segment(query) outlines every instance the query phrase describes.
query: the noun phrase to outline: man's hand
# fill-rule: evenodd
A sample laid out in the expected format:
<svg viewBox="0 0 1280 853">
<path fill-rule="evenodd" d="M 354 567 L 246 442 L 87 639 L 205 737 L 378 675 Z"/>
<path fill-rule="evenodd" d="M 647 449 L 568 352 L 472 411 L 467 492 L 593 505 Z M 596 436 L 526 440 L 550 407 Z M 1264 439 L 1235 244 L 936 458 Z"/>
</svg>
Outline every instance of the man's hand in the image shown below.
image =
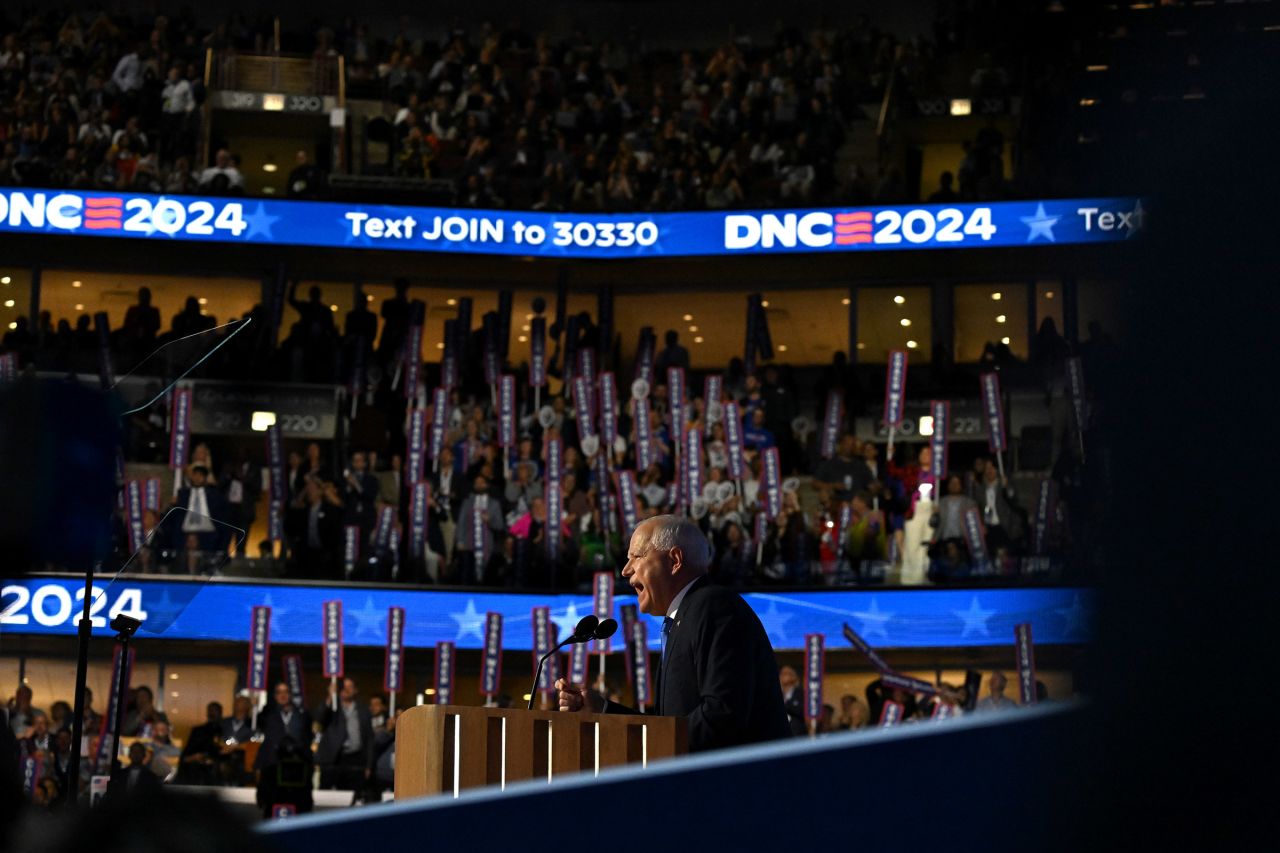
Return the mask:
<svg viewBox="0 0 1280 853">
<path fill-rule="evenodd" d="M 598 693 L 581 685 L 569 683 L 565 678 L 561 678 L 556 681 L 554 686 L 558 692 L 560 711 L 592 713 L 601 713 L 604 708 L 604 700 Z"/>
</svg>

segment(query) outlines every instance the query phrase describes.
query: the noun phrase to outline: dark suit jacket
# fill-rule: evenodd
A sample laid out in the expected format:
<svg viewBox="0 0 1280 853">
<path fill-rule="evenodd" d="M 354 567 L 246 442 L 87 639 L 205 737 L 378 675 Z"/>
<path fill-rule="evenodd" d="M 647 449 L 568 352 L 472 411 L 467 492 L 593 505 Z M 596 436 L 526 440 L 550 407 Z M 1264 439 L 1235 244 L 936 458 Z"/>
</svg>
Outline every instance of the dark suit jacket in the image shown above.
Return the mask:
<svg viewBox="0 0 1280 853">
<path fill-rule="evenodd" d="M 777 677 L 777 664 L 767 634 L 753 610 L 736 592 L 711 583 L 705 576 L 694 583 L 681 603 L 668 640 L 667 663 L 656 679 L 657 714 L 687 717 L 689 724 L 689 750 L 694 752 L 790 737 L 791 733 Z M 611 702 L 607 712 L 632 712 Z"/>
<path fill-rule="evenodd" d="M 324 729 L 315 757 L 316 763 L 322 765 L 333 765 L 342 754 L 347 735 L 344 714 L 339 711 L 334 711 L 329 704 L 325 703 L 316 710 L 315 718 Z M 374 755 L 374 736 L 369 712 L 366 705 L 357 700 L 355 704 L 361 735 L 361 750 L 365 767 L 372 768 Z"/>
<path fill-rule="evenodd" d="M 303 709 L 295 707 L 287 726 L 280 711 L 280 706 L 272 702 L 259 718 L 259 726 L 264 734 L 264 740 L 255 759 L 254 768 L 266 767 L 276 763 L 276 757 L 282 743 L 288 738 L 302 748 L 301 753 L 309 759 L 311 755 L 310 748 L 312 723 L 310 714 Z"/>
</svg>

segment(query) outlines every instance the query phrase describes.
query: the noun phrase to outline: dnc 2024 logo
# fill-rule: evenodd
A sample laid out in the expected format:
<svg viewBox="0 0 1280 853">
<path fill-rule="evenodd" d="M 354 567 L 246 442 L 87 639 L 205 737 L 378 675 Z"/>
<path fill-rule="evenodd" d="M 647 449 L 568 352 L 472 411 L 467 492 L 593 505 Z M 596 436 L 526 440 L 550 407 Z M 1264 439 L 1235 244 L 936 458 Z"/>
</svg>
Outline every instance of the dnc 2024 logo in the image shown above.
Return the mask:
<svg viewBox="0 0 1280 853">
<path fill-rule="evenodd" d="M 159 234 L 174 236 L 212 237 L 221 232 L 237 238 L 250 224 L 244 219 L 242 203 L 237 202 L 213 202 L 201 199 L 151 198 L 141 196 L 91 195 L 13 191 L 0 194 L 0 227 L 27 230 L 52 230 L 72 232 L 115 232 L 146 235 Z"/>
<path fill-rule="evenodd" d="M 936 212 L 926 209 L 914 209 L 903 212 L 896 209 L 836 211 L 814 211 L 806 213 L 762 214 L 731 214 L 724 217 L 724 245 L 726 250 L 742 250 L 760 248 L 824 248 L 833 246 L 853 248 L 867 244 L 881 245 L 939 243 L 960 243 L 970 240 L 989 241 L 996 232 L 990 207 L 977 207 L 966 213 L 956 208 L 944 208 Z"/>
</svg>

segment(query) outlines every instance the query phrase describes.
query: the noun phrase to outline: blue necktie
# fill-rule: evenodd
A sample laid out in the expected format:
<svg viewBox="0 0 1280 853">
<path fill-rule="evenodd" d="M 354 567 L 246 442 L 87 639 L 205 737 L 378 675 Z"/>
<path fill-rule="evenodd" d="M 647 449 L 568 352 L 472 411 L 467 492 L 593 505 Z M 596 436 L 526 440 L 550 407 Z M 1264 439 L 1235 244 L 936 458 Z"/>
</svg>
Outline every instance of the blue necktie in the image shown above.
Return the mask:
<svg viewBox="0 0 1280 853">
<path fill-rule="evenodd" d="M 674 624 L 674 619 L 667 615 L 664 619 L 661 631 L 661 662 L 664 672 L 667 659 L 668 642 L 671 629 Z"/>
</svg>

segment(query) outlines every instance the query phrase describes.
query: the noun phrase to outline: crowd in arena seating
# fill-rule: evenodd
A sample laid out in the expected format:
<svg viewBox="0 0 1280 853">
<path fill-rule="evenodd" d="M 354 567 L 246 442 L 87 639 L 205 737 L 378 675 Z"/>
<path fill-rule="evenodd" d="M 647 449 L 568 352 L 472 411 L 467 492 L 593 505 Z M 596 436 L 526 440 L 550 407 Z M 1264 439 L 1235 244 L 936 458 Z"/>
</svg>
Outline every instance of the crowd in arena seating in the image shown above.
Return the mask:
<svg viewBox="0 0 1280 853">
<path fill-rule="evenodd" d="M 405 399 L 400 358 L 414 309 L 406 281 L 375 315 L 359 290 L 340 334 L 328 305 L 287 295 L 299 317 L 279 349 L 247 335 L 233 339 L 194 375 L 336 383 L 359 391 L 341 410 L 341 441 L 289 445 L 282 572 L 291 577 L 558 588 L 583 585 L 594 570 L 620 568 L 625 551 L 612 473 L 634 470 L 642 517 L 675 510 L 691 513 L 716 546 L 715 575 L 723 584 L 839 584 L 941 581 L 1038 573 L 1079 553 L 1095 488 L 1069 431 L 1064 370 L 1069 347 L 1048 320 L 1033 343 L 1031 363 L 1018 362 L 1003 345 L 990 347 L 982 368 L 1000 370 L 1007 387 L 1037 387 L 1060 418 L 1050 476 L 1058 489 L 1047 539 L 1034 543 L 1030 518 L 1036 509 L 985 449 L 970 459 L 954 451 L 945 481 L 933 484 L 927 444 L 899 442 L 894 448 L 852 434 L 853 418 L 881 411 L 883 379 L 849 367 L 841 353 L 829 367 L 802 372 L 769 361 L 749 375 L 736 357 L 721 370 L 687 371 L 687 429 L 701 431 L 705 484 L 701 500 L 677 504 L 676 436 L 665 378 L 667 367 L 689 368 L 689 353 L 672 330 L 656 353 L 649 403 L 654 454 L 649 468 L 637 470 L 632 364 L 622 364 L 587 312 L 572 318 L 573 336 L 550 321 L 550 386 L 534 394 L 527 363 L 502 365 L 517 377 L 517 440 L 506 455 L 498 445 L 497 409 L 483 370 L 484 332 L 476 328 L 459 347 L 460 381 L 451 389 L 442 450 L 425 471 L 431 490 L 426 556 L 415 560 L 408 554 L 410 484 L 405 480 L 408 412 L 419 407 L 433 420 L 431 390 L 441 385 L 441 364 L 427 364 L 416 396 Z M 260 544 L 232 533 L 260 522 L 265 447 L 239 444 L 218 459 L 200 435 L 175 496 L 176 505 L 226 523 L 181 530 L 179 515 L 166 522 L 130 570 L 188 572 L 222 566 L 228 553 L 253 554 Z M 584 446 L 563 373 L 581 348 L 592 348 L 615 373 L 620 406 L 617 446 Z M 213 318 L 203 315 L 194 299 L 163 334 L 145 288 L 112 339 L 112 354 L 127 367 L 163 342 L 206 329 L 211 336 L 178 360 L 191 363 L 220 340 Z M 125 447 L 128 462 L 166 464 L 170 412 L 164 399 L 132 417 Z M 544 546 L 546 514 L 545 441 L 563 439 L 562 548 L 553 560 Z M 915 397 L 978 398 L 977 375 L 937 363 L 909 374 Z M 705 398 L 705 380 L 711 375 L 723 376 L 722 401 L 739 405 L 746 471 L 739 481 L 729 477 L 723 409 Z M 782 478 L 781 512 L 760 530 L 756 525 L 763 503 L 761 450 L 778 447 Z M 90 346 L 63 362 L 56 332 L 51 346 L 26 353 L 45 369 L 96 372 L 97 349 Z M 818 429 L 829 390 L 843 393 L 845 418 L 831 458 L 821 455 Z M 1114 347 L 1099 329 L 1082 349 L 1099 396 Z M 986 556 L 970 553 L 961 522 L 971 507 L 982 516 Z M 476 500 L 487 506 L 482 565 L 475 565 L 472 516 Z M 342 556 L 348 526 L 359 528 L 359 559 L 353 567 Z M 395 508 L 395 536 L 375 536 L 384 506 Z M 130 558 L 122 521 L 118 560 Z M 605 488 L 593 453 L 607 457 Z M 1106 410 L 1098 397 L 1091 405 L 1095 423 Z M 146 518 L 150 530 L 168 506 Z M 846 505 L 848 527 L 835 530 Z M 1015 458 L 1006 453 L 1007 471 L 1016 473 Z"/>
<path fill-rule="evenodd" d="M 841 28 L 780 25 L 768 43 L 735 36 L 714 47 L 676 52 L 628 38 L 590 37 L 579 30 L 558 39 L 515 23 L 452 29 L 440 39 L 422 38 L 407 19 L 393 32 L 375 34 L 354 20 L 319 28 L 289 46 L 323 61 L 341 54 L 346 58 L 351 95 L 384 100 L 389 111 L 374 135 L 392 145 L 389 173 L 407 179 L 448 179 L 458 206 L 604 211 L 709 209 L 807 203 L 909 202 L 901 168 L 886 165 L 875 174 L 841 165 L 840 148 L 851 133 L 872 134 L 872 122 L 858 104 L 878 103 L 891 77 L 903 102 L 936 82 L 942 54 L 959 48 L 959 21 L 938 20 L 934 39 L 895 37 L 864 16 Z M 200 26 L 189 11 L 147 20 L 118 14 L 40 11 L 0 26 L 0 184 L 164 192 L 243 193 L 238 157 L 215 139 L 206 163 L 196 161 L 205 93 L 205 55 L 267 50 L 273 22 L 235 17 L 212 28 Z M 967 161 L 959 165 L 961 195 L 994 199 L 1006 191 L 1001 180 L 965 181 Z M 1003 89 L 1008 76 L 988 58 L 973 76 L 975 93 Z M 290 193 L 314 195 L 324 189 L 316 164 L 300 162 L 301 178 L 289 181 Z"/>
<path fill-rule="evenodd" d="M 275 684 L 265 700 L 243 691 L 231 698 L 229 714 L 221 701 L 207 703 L 204 722 L 178 733 L 146 684 L 128 688 L 120 733 L 120 767 L 115 778 L 132 788 L 168 784 L 214 786 L 257 786 L 257 803 L 264 817 L 271 817 L 275 806 L 288 803 L 301 812 L 311 811 L 313 784 L 324 790 L 353 791 L 353 804 L 378 802 L 393 787 L 396 745 L 395 732 L 403 707 L 394 711 L 382 693 L 363 698 L 353 678 L 342 678 L 319 704 L 311 708 L 283 682 Z M 940 703 L 957 714 L 1009 709 L 1018 704 L 1005 694 L 1008 679 L 997 669 L 988 675 L 986 695 L 979 698 L 980 680 L 961 686 L 939 683 L 937 695 L 914 694 L 873 679 L 865 688 L 865 699 L 849 694 L 840 696 L 840 709 L 824 703 L 822 716 L 813 724 L 816 736 L 876 726 L 886 701 L 902 704 L 904 724 L 931 719 Z M 57 803 L 70 784 L 70 753 L 73 713 L 68 701 L 54 701 L 47 711 L 34 706 L 32 689 L 23 683 L 0 709 L 1 737 L 14 737 L 21 765 L 34 758 L 38 769 L 28 797 L 39 805 Z M 105 731 L 105 717 L 93 707 L 94 693 L 86 687 L 84 728 L 88 748 L 81 755 L 76 785 L 79 797 L 87 797 L 92 776 L 109 773 L 111 732 Z M 799 737 L 811 734 L 804 716 L 802 681 L 793 666 L 781 666 L 778 675 L 792 734 Z M 504 693 L 496 697 L 496 707 L 511 707 L 511 696 Z M 625 701 L 618 689 L 608 690 L 612 701 Z M 1040 701 L 1048 699 L 1043 683 L 1036 682 Z"/>
</svg>

